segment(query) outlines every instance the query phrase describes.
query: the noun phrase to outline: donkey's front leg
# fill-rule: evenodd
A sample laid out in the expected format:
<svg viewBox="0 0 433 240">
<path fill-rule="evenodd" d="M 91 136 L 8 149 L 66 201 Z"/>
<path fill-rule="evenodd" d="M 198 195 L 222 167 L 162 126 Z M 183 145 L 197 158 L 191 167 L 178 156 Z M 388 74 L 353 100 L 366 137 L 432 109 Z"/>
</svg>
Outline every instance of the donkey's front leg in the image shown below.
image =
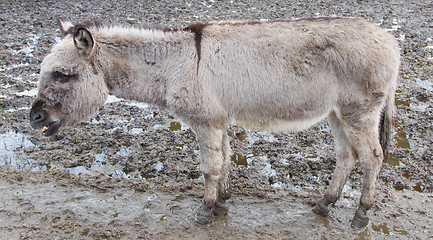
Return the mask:
<svg viewBox="0 0 433 240">
<path fill-rule="evenodd" d="M 224 159 L 223 148 L 224 150 L 223 138 L 226 131 L 225 127 L 217 128 L 219 127 L 200 126 L 194 128 L 199 145 L 201 158 L 201 169 L 204 174 L 205 182 L 205 189 L 203 203 L 196 213 L 195 224 L 202 225 L 210 223 L 214 218 L 214 212 L 218 213 L 221 206 L 218 202 L 219 198 L 221 181 L 223 180 Z"/>
<path fill-rule="evenodd" d="M 227 214 L 228 210 L 228 206 L 224 202 L 231 197 L 230 176 L 231 156 L 231 151 L 229 143 L 229 140 L 226 129 L 223 133 L 222 145 L 222 149 L 223 165 L 221 175 L 221 179 L 219 180 L 218 195 L 217 201 L 212 210 L 213 214 L 216 216 L 221 216 Z"/>
</svg>

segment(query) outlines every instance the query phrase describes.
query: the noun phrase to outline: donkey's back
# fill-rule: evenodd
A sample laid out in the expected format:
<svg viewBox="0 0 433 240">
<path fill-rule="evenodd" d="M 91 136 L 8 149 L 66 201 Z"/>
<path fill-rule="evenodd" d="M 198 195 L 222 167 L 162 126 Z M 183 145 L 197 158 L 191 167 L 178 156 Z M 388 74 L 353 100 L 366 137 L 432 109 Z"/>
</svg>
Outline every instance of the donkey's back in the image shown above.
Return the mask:
<svg viewBox="0 0 433 240">
<path fill-rule="evenodd" d="M 218 110 L 213 113 L 225 114 L 232 122 L 257 129 L 274 130 L 296 130 L 305 128 L 325 117 L 333 110 L 345 115 L 351 115 L 366 111 L 371 111 L 375 105 L 382 110 L 386 97 L 392 94 L 396 85 L 396 78 L 399 62 L 398 44 L 393 36 L 377 26 L 358 18 L 316 18 L 290 21 L 260 22 L 221 22 L 209 23 L 202 31 L 201 54 L 198 69 L 199 79 L 208 85 L 204 90 L 209 90 L 209 104 Z"/>
</svg>

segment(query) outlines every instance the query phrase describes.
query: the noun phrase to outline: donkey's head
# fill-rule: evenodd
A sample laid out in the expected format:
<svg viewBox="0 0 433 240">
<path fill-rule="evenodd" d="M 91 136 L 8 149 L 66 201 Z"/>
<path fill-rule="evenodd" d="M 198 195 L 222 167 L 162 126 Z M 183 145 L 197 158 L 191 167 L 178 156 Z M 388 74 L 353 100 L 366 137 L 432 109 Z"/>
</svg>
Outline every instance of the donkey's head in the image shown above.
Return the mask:
<svg viewBox="0 0 433 240">
<path fill-rule="evenodd" d="M 94 114 L 103 106 L 108 94 L 108 88 L 104 80 L 102 73 L 95 62 L 95 54 L 97 51 L 97 46 L 89 29 L 81 25 L 74 25 L 68 22 L 63 22 L 59 19 L 59 24 L 63 37 L 62 41 L 55 45 L 48 56 L 46 56 L 42 63 L 37 96 L 33 103 L 30 113 L 30 121 L 33 128 L 41 129 L 45 134 L 45 136 L 49 136 L 57 132 L 60 127 L 75 124 Z"/>
</svg>

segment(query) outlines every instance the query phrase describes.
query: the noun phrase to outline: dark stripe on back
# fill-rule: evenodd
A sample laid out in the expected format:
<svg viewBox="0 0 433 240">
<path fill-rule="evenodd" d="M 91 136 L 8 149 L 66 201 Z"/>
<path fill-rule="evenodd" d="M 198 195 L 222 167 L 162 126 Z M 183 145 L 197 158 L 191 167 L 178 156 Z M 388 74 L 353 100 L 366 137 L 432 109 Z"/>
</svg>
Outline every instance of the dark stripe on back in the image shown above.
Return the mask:
<svg viewBox="0 0 433 240">
<path fill-rule="evenodd" d="M 197 55 L 197 74 L 198 74 L 200 59 L 201 61 L 201 44 L 202 40 L 203 30 L 208 24 L 209 23 L 197 23 L 190 25 L 182 30 L 187 31 L 189 31 L 195 34 L 195 44 Z"/>
</svg>

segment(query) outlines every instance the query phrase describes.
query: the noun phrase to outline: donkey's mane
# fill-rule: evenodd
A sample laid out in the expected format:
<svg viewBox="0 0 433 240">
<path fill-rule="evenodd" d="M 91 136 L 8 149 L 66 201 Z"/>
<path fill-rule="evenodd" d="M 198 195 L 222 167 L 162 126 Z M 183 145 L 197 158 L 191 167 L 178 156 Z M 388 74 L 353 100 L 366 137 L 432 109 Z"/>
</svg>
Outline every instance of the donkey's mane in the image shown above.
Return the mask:
<svg viewBox="0 0 433 240">
<path fill-rule="evenodd" d="M 291 22 L 306 21 L 313 22 L 326 21 L 330 21 L 336 19 L 344 19 L 344 17 L 314 17 L 310 18 L 290 19 L 279 19 L 266 21 L 258 20 L 252 20 L 246 21 L 242 20 L 228 21 L 220 21 L 200 22 L 191 24 L 185 27 L 180 29 L 167 27 L 161 24 L 156 24 L 140 23 L 128 25 L 124 25 L 108 22 L 104 22 L 98 19 L 94 19 L 86 21 L 80 24 L 75 24 L 75 29 L 78 27 L 84 27 L 90 29 L 114 28 L 130 28 L 140 30 L 149 30 L 166 32 L 189 31 L 195 33 L 200 33 L 206 26 L 213 25 L 231 25 L 235 26 L 246 25 L 253 25 L 274 22 Z M 67 34 L 74 34 L 74 28 L 67 29 Z"/>
<path fill-rule="evenodd" d="M 65 35 L 71 34 L 72 35 L 75 33 L 76 29 L 81 28 L 91 29 L 96 30 L 100 30 L 106 28 L 110 29 L 111 28 L 123 28 L 127 29 L 146 30 L 156 31 L 169 32 L 175 32 L 179 30 L 177 29 L 171 28 L 164 26 L 160 24 L 145 24 L 147 23 L 136 24 L 126 25 L 116 24 L 109 22 L 104 22 L 98 19 L 92 19 L 94 20 L 89 20 L 82 23 L 74 24 L 74 27 L 70 27 L 69 29 L 65 29 Z"/>
</svg>

